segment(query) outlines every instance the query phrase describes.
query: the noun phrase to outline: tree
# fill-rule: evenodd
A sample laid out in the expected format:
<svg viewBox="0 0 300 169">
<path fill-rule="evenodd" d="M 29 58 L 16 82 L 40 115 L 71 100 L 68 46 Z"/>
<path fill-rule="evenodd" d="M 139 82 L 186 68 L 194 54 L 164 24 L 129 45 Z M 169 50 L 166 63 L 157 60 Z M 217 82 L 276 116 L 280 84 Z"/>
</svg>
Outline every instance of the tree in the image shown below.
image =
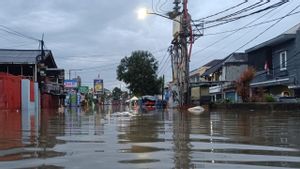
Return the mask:
<svg viewBox="0 0 300 169">
<path fill-rule="evenodd" d="M 160 87 L 162 82 L 162 78 L 157 78 L 157 76 L 156 72 L 158 68 L 158 63 L 154 57 L 150 52 L 146 51 L 133 51 L 130 57 L 125 56 L 121 61 L 120 64 L 117 69 L 117 79 L 121 81 L 122 81 L 128 85 L 128 89 L 135 95 L 139 96 L 146 95 L 150 95 L 159 94 L 160 92 Z"/>
<path fill-rule="evenodd" d="M 240 77 L 236 82 L 236 89 L 239 96 L 241 96 L 242 101 L 245 102 L 249 102 L 250 100 L 250 83 L 253 79 L 255 75 L 255 71 L 254 68 L 250 67 L 249 67 L 242 73 Z"/>
<path fill-rule="evenodd" d="M 113 100 L 119 100 L 121 98 L 122 92 L 120 88 L 116 87 L 115 87 L 112 92 L 112 96 Z"/>
</svg>

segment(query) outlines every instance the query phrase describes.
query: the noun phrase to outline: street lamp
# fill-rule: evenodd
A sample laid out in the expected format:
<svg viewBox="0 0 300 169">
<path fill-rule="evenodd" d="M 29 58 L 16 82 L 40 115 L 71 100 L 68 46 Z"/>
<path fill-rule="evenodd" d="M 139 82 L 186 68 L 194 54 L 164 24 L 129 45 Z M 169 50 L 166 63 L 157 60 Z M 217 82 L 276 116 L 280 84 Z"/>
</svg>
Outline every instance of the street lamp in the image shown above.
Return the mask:
<svg viewBox="0 0 300 169">
<path fill-rule="evenodd" d="M 189 88 L 189 64 L 190 60 L 189 60 L 192 48 L 193 38 L 193 31 L 192 27 L 190 23 L 191 22 L 190 18 L 191 18 L 187 11 L 187 0 L 184 0 L 183 5 L 183 11 L 179 13 L 180 5 L 181 0 L 174 0 L 175 8 L 174 6 L 174 11 L 170 12 L 166 15 L 161 14 L 153 12 L 149 12 L 144 8 L 140 8 L 137 12 L 139 19 L 145 19 L 147 14 L 151 14 L 159 16 L 173 21 L 173 38 L 172 42 L 174 54 L 173 56 L 175 61 L 181 59 L 181 63 L 179 66 L 178 62 L 172 62 L 172 68 L 177 72 L 175 77 L 172 79 L 177 79 L 175 84 L 178 88 L 179 92 L 179 102 L 181 107 L 185 104 L 189 104 L 190 95 Z M 191 36 L 190 37 L 190 48 L 188 52 L 188 46 L 187 35 Z"/>
<path fill-rule="evenodd" d="M 156 15 L 170 20 L 180 23 L 182 23 L 178 20 L 177 20 L 170 16 L 164 15 L 157 13 L 153 12 L 149 12 L 146 8 L 140 8 L 136 11 L 137 15 L 137 18 L 140 20 L 144 20 L 147 16 L 148 15 Z"/>
<path fill-rule="evenodd" d="M 137 16 L 139 20 L 143 20 L 147 17 L 148 11 L 146 8 L 140 8 L 136 11 L 137 15 Z"/>
</svg>

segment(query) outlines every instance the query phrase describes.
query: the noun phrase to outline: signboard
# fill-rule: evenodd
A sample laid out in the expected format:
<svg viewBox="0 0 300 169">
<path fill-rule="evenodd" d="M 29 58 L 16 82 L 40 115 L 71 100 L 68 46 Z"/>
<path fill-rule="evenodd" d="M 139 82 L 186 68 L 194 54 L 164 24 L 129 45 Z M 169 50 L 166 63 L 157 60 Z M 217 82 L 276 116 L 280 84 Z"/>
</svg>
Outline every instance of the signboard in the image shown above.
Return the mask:
<svg viewBox="0 0 300 169">
<path fill-rule="evenodd" d="M 87 86 L 80 86 L 79 88 L 79 92 L 82 93 L 87 94 L 89 91 L 89 87 Z"/>
<path fill-rule="evenodd" d="M 77 80 L 64 80 L 64 87 L 67 88 L 77 88 L 78 82 L 77 84 Z"/>
<path fill-rule="evenodd" d="M 94 79 L 94 90 L 96 93 L 100 93 L 103 92 L 103 80 L 101 79 Z"/>
</svg>

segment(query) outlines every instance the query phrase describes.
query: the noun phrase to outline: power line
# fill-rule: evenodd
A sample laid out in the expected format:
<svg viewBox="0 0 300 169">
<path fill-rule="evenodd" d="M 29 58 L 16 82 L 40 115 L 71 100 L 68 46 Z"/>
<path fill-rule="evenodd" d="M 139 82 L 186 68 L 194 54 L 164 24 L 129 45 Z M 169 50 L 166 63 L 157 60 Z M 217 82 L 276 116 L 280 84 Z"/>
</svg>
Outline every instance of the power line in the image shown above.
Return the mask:
<svg viewBox="0 0 300 169">
<path fill-rule="evenodd" d="M 167 66 L 165 66 L 164 70 L 163 70 L 160 72 L 161 74 L 165 74 L 168 69 L 171 69 L 171 66 L 170 68 L 167 64 Z M 168 62 L 165 63 L 168 63 L 171 59 L 171 57 L 169 57 L 167 58 Z M 159 73 L 158 73 L 158 74 L 159 74 Z"/>
<path fill-rule="evenodd" d="M 208 29 L 212 28 L 226 24 L 236 21 L 243 18 L 251 16 L 255 14 L 257 14 L 270 9 L 279 7 L 280 6 L 288 2 L 283 1 L 281 4 L 281 2 L 270 6 L 265 8 L 251 13 L 246 15 L 234 18 L 232 18 L 224 22 L 219 23 L 202 28 L 204 29 Z"/>
<path fill-rule="evenodd" d="M 168 66 L 167 63 L 168 63 L 168 59 L 169 61 L 171 57 L 170 56 L 169 54 L 165 61 L 163 65 L 161 66 L 159 72 L 158 70 L 158 74 L 160 74 L 164 68 Z"/>
<path fill-rule="evenodd" d="M 238 7 L 248 2 L 248 0 L 246 0 L 243 2 L 238 4 L 224 10 L 216 13 L 202 18 L 195 20 L 196 21 L 200 21 L 211 17 L 216 16 L 223 13 Z"/>
<path fill-rule="evenodd" d="M 252 10 L 266 4 L 267 2 L 268 4 L 270 0 L 267 0 L 265 3 L 264 0 L 259 0 L 261 1 L 257 2 L 254 4 L 248 6 L 235 12 L 225 16 L 218 18 L 214 20 L 213 21 L 218 21 L 222 20 L 226 18 L 229 18 L 236 15 L 241 14 L 248 11 Z M 211 21 L 207 21 L 208 23 L 213 22 Z M 195 20 L 198 21 L 200 20 Z"/>
<path fill-rule="evenodd" d="M 263 34 L 273 27 L 285 18 L 289 16 L 289 14 L 290 14 L 296 10 L 300 7 L 300 5 L 297 6 L 282 18 L 267 28 L 256 36 L 240 47 L 236 50 L 234 52 L 238 51 L 239 50 L 255 40 Z"/>
<path fill-rule="evenodd" d="M 169 12 L 167 10 L 166 12 L 163 8 L 163 6 L 165 6 L 167 4 L 168 0 L 164 0 L 166 1 L 164 2 L 159 6 L 159 10 L 165 13 Z"/>
<path fill-rule="evenodd" d="M 166 57 L 169 52 L 171 47 L 170 46 L 164 55 L 161 61 L 159 62 L 161 63 L 160 66 L 160 70 L 157 72 L 160 72 L 162 68 L 162 66 L 163 68 L 166 63 L 168 58 L 166 58 Z M 166 59 L 164 63 L 164 61 L 165 57 Z"/>
<path fill-rule="evenodd" d="M 263 2 L 263 0 L 259 1 L 261 2 L 257 2 L 257 3 L 246 8 L 233 13 L 228 15 L 214 20 L 206 21 L 204 22 L 206 23 L 210 23 L 223 21 L 227 21 L 233 19 L 232 17 L 246 12 L 249 11 L 250 11 L 261 6 L 265 5 L 265 4 L 270 2 L 269 0 L 263 3 L 264 4 L 259 4 Z M 228 18 L 229 18 L 228 20 L 224 20 Z M 269 5 L 268 7 L 270 7 Z"/>
<path fill-rule="evenodd" d="M 234 31 L 230 34 L 229 34 L 222 38 L 212 43 L 204 48 L 197 51 L 192 54 L 196 54 L 205 50 L 215 45 L 231 36 L 235 34 L 242 29 L 238 29 Z M 274 11 L 277 8 L 275 8 L 272 10 L 267 12 L 261 16 L 260 16 L 257 18 L 256 18 L 250 22 L 243 26 L 244 27 L 246 27 L 257 21 L 262 18 Z"/>
<path fill-rule="evenodd" d="M 11 28 L 8 27 L 4 25 L 0 25 L 1 28 L 0 29 L 1 30 L 7 33 L 20 37 L 32 40 L 37 41 L 39 42 L 40 40 L 36 38 L 26 35 L 16 31 Z"/>
<path fill-rule="evenodd" d="M 202 36 L 209 36 L 222 34 L 227 33 L 234 32 L 234 31 L 246 29 L 258 26 L 269 23 L 279 20 L 285 17 L 278 17 L 280 18 L 276 18 L 271 20 L 266 21 L 251 25 L 242 27 L 237 29 L 229 30 L 221 32 L 211 33 L 209 33 Z M 298 12 L 294 12 L 288 15 L 289 16 L 296 15 L 294 14 L 299 14 L 300 12 L 300 11 L 296 11 Z"/>
<path fill-rule="evenodd" d="M 213 54 L 205 58 L 206 59 L 211 57 L 215 55 Z M 249 32 L 248 30 L 243 36 L 248 34 Z M 233 40 L 235 41 L 240 39 L 242 37 L 237 38 L 239 39 Z M 286 17 L 285 15 L 284 17 L 280 17 L 282 18 Z M 224 39 L 220 39 L 220 41 L 222 40 Z M 224 46 L 224 47 L 228 47 L 226 46 L 228 45 Z M 286 15 L 289 16 L 289 14 Z M 284 8 L 280 9 L 281 10 Z M 275 10 L 274 8 L 273 10 Z M 221 50 L 220 48 L 219 50 Z M 236 52 L 236 51 L 235 50 L 235 52 Z"/>
<path fill-rule="evenodd" d="M 287 1 L 284 1 L 280 2 L 276 4 L 269 6 L 263 9 L 258 10 L 245 15 L 240 16 L 233 18 L 232 18 L 225 20 L 221 20 L 224 21 L 229 22 L 244 18 L 249 16 L 263 12 L 267 10 L 268 10 L 279 7 L 280 6 L 286 3 L 287 3 Z M 211 21 L 214 22 L 216 21 Z"/>
</svg>

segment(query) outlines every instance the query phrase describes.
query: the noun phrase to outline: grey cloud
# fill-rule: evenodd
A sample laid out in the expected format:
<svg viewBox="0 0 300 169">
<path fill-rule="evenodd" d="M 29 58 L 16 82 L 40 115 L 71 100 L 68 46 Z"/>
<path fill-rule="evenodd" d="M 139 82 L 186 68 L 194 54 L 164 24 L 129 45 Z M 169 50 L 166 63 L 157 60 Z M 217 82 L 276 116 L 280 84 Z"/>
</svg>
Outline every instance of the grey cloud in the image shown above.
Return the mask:
<svg viewBox="0 0 300 169">
<path fill-rule="evenodd" d="M 172 39 L 172 22 L 163 18 L 151 15 L 144 21 L 137 20 L 135 10 L 142 5 L 151 8 L 151 0 L 57 0 L 0 0 L 0 22 L 5 25 L 25 34 L 39 38 L 45 32 L 45 41 L 47 48 L 51 49 L 59 66 L 66 69 L 75 68 L 99 67 L 100 68 L 76 73 L 81 76 L 85 84 L 92 84 L 93 80 L 100 73 L 102 78 L 108 83 L 105 86 L 111 89 L 115 86 L 119 86 L 120 82 L 116 81 L 116 67 L 121 58 L 129 55 L 134 50 L 145 50 L 156 51 L 169 46 Z M 265 29 L 267 25 L 253 29 L 248 34 L 247 30 L 240 31 L 233 36 L 201 52 L 191 56 L 191 69 L 198 67 L 215 58 L 222 58 Z M 189 3 L 189 11 L 195 19 L 215 13 L 242 1 L 238 0 L 213 0 L 215 1 L 207 0 L 191 0 Z M 273 37 L 299 22 L 298 15 L 284 20 L 273 29 L 267 32 L 261 37 L 249 45 L 253 45 Z M 8 35 L 0 31 L 0 47 L 15 46 L 26 45 L 19 48 L 37 48 L 38 44 L 32 41 Z M 234 29 L 246 24 L 259 16 L 254 16 L 234 23 L 206 31 L 205 33 L 211 33 Z M 227 35 L 223 35 L 202 37 L 194 45 L 194 51 L 200 50 Z M 164 1 L 154 0 L 156 10 L 162 10 L 164 11 L 172 9 L 172 1 L 168 1 L 164 6 L 160 7 Z M 295 6 L 296 1 L 290 1 L 292 2 L 279 12 L 270 17 L 282 16 Z M 170 80 L 170 66 L 165 66 L 161 72 L 166 73 L 167 80 Z M 167 51 L 153 53 L 160 62 Z M 250 0 L 249 3 L 257 2 L 257 0 Z"/>
</svg>

